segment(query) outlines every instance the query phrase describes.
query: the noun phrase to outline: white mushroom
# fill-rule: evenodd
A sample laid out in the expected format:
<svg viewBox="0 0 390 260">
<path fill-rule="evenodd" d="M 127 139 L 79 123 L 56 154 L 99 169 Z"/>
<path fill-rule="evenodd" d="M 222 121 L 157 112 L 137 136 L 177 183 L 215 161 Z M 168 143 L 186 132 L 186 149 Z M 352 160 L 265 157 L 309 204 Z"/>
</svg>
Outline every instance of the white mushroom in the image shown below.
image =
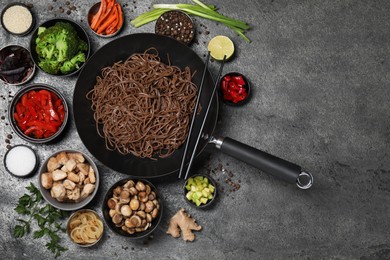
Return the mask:
<svg viewBox="0 0 390 260">
<path fill-rule="evenodd" d="M 74 159 L 70 159 L 66 162 L 65 166 L 68 172 L 69 172 L 73 171 L 76 167 L 76 161 Z"/>
<path fill-rule="evenodd" d="M 46 189 L 50 189 L 52 187 L 53 183 L 52 174 L 48 172 L 47 173 L 43 173 L 41 176 L 41 182 L 42 186 Z"/>
<path fill-rule="evenodd" d="M 66 196 L 66 190 L 63 184 L 57 182 L 55 183 L 54 183 L 51 189 L 51 196 L 61 202 L 65 200 Z"/>
<path fill-rule="evenodd" d="M 52 157 L 50 158 L 49 159 L 47 164 L 47 168 L 48 172 L 52 172 L 57 169 L 61 167 L 61 165 L 56 158 L 57 157 Z"/>
<path fill-rule="evenodd" d="M 64 186 L 67 190 L 71 190 L 75 189 L 76 185 L 75 183 L 68 179 L 64 180 L 63 184 Z"/>
<path fill-rule="evenodd" d="M 52 175 L 53 181 L 59 181 L 65 179 L 67 177 L 67 173 L 61 170 L 56 170 L 54 171 L 53 171 Z"/>
</svg>

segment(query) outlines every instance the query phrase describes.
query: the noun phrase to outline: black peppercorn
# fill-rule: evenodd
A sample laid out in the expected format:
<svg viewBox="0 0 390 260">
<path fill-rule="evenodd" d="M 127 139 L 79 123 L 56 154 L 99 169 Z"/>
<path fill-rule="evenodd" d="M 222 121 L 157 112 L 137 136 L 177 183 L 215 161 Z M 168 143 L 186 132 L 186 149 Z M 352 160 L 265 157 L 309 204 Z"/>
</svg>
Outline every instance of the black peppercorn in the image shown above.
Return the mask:
<svg viewBox="0 0 390 260">
<path fill-rule="evenodd" d="M 194 28 L 193 23 L 191 19 L 188 15 L 183 12 L 174 10 L 176 11 L 168 11 L 162 14 L 158 19 L 156 23 L 155 30 L 156 34 L 162 35 L 169 36 L 185 44 L 189 44 L 192 40 L 194 36 Z"/>
</svg>

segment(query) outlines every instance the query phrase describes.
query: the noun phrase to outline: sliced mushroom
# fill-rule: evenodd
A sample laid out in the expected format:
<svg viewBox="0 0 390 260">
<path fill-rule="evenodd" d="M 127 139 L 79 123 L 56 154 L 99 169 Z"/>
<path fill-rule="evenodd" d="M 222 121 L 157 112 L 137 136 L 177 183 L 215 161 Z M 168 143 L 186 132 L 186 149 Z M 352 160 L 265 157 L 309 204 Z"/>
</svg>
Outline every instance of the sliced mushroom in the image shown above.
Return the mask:
<svg viewBox="0 0 390 260">
<path fill-rule="evenodd" d="M 47 165 L 47 170 L 50 172 L 52 172 L 57 169 L 61 167 L 61 165 L 56 158 L 57 157 L 52 157 L 50 158 L 49 159 Z"/>
<path fill-rule="evenodd" d="M 141 227 L 145 227 L 147 224 L 147 223 L 146 219 L 142 219 L 141 223 Z"/>
<path fill-rule="evenodd" d="M 136 227 L 140 227 L 142 223 L 142 221 L 140 217 L 136 215 L 134 215 L 130 217 L 129 219 L 135 228 Z"/>
<path fill-rule="evenodd" d="M 57 154 L 56 158 L 59 164 L 63 165 L 67 164 L 66 163 L 69 159 L 66 152 L 62 152 L 58 154 Z"/>
<path fill-rule="evenodd" d="M 146 213 L 143 211 L 137 211 L 136 215 L 137 215 L 144 219 L 146 218 Z"/>
<path fill-rule="evenodd" d="M 112 218 L 112 220 L 114 224 L 118 224 L 121 223 L 121 222 L 123 218 L 124 217 L 120 214 L 117 214 L 116 212 Z"/>
<path fill-rule="evenodd" d="M 78 183 L 80 180 L 79 176 L 75 173 L 73 172 L 69 172 L 67 178 L 75 183 Z"/>
<path fill-rule="evenodd" d="M 140 181 L 139 180 L 136 184 L 135 188 L 139 191 L 145 191 L 145 184 L 142 182 Z"/>
<path fill-rule="evenodd" d="M 131 228 L 127 228 L 127 232 L 130 234 L 134 234 L 135 233 L 135 229 Z"/>
<path fill-rule="evenodd" d="M 146 215 L 146 219 L 148 223 L 152 222 L 153 218 L 152 220 L 152 215 L 148 213 Z"/>
<path fill-rule="evenodd" d="M 75 183 L 68 179 L 64 180 L 63 184 L 64 186 L 67 190 L 71 190 L 75 189 L 76 185 Z"/>
<path fill-rule="evenodd" d="M 77 186 L 75 189 L 71 190 L 67 190 L 67 195 L 68 199 L 72 200 L 77 201 L 79 200 L 81 196 L 80 195 L 80 190 Z"/>
<path fill-rule="evenodd" d="M 131 187 L 129 190 L 130 194 L 133 196 L 138 194 L 138 190 L 134 187 Z"/>
<path fill-rule="evenodd" d="M 131 218 L 127 218 L 125 221 L 125 227 L 130 228 L 134 228 L 135 226 L 131 220 Z"/>
<path fill-rule="evenodd" d="M 155 204 L 151 201 L 149 201 L 145 203 L 145 211 L 146 213 L 153 212 L 151 211 L 155 208 Z"/>
<path fill-rule="evenodd" d="M 69 170 L 69 172 L 74 170 L 76 168 L 76 164 L 77 164 L 75 160 L 74 159 L 70 159 L 66 162 L 65 166 L 67 170 L 68 172 Z"/>
<path fill-rule="evenodd" d="M 135 186 L 135 184 L 133 180 L 130 180 L 126 182 L 123 186 L 125 188 L 130 188 Z"/>
<path fill-rule="evenodd" d="M 107 202 L 107 206 L 111 209 L 115 209 L 115 207 L 118 201 L 114 198 L 110 198 Z"/>
<path fill-rule="evenodd" d="M 94 171 L 92 167 L 93 166 L 89 166 L 89 170 L 88 175 L 89 178 L 91 183 L 94 184 L 96 181 L 96 176 Z"/>
<path fill-rule="evenodd" d="M 149 185 L 145 185 L 145 191 L 148 196 L 151 192 L 151 187 Z"/>
<path fill-rule="evenodd" d="M 67 173 L 61 170 L 55 170 L 54 172 L 53 170 L 52 177 L 53 181 L 59 181 L 64 179 L 67 178 Z"/>
<path fill-rule="evenodd" d="M 130 208 L 133 210 L 137 210 L 139 208 L 140 204 L 139 200 L 135 199 L 132 199 L 130 202 Z"/>
<path fill-rule="evenodd" d="M 146 202 L 149 200 L 148 197 L 147 193 L 144 191 L 140 192 L 139 191 L 138 197 L 140 201 L 145 203 Z"/>
<path fill-rule="evenodd" d="M 110 209 L 109 212 L 109 216 L 112 218 L 116 213 L 117 212 L 113 209 Z"/>
<path fill-rule="evenodd" d="M 129 203 L 130 201 L 130 193 L 126 190 L 122 190 L 120 194 L 120 202 L 123 203 Z"/>
<path fill-rule="evenodd" d="M 156 194 L 153 190 L 149 195 L 149 197 L 148 195 L 149 200 L 154 200 L 156 198 Z"/>
<path fill-rule="evenodd" d="M 52 187 L 50 193 L 51 191 L 51 196 L 57 200 L 61 202 L 65 200 L 66 196 L 66 190 L 62 183 L 55 182 Z"/>
<path fill-rule="evenodd" d="M 47 173 L 43 173 L 41 176 L 41 182 L 42 186 L 46 189 L 50 189 L 53 185 L 52 173 L 48 172 Z"/>
<path fill-rule="evenodd" d="M 113 190 L 113 194 L 117 196 L 119 196 L 122 190 L 122 187 L 120 186 L 118 186 Z"/>
<path fill-rule="evenodd" d="M 68 157 L 75 160 L 78 163 L 83 163 L 85 160 L 84 156 L 80 153 L 68 153 Z"/>
<path fill-rule="evenodd" d="M 121 208 L 123 204 L 119 203 L 118 202 L 115 206 L 115 210 L 117 214 L 121 214 Z"/>
<path fill-rule="evenodd" d="M 132 211 L 129 205 L 123 205 L 120 210 L 121 214 L 126 217 L 127 217 L 131 216 L 132 212 Z"/>
<path fill-rule="evenodd" d="M 152 211 L 151 215 L 154 220 L 158 215 L 158 211 L 159 212 L 157 208 L 156 208 Z"/>
<path fill-rule="evenodd" d="M 139 208 L 139 210 L 144 211 L 146 207 L 145 208 L 145 203 L 141 202 Z"/>
</svg>

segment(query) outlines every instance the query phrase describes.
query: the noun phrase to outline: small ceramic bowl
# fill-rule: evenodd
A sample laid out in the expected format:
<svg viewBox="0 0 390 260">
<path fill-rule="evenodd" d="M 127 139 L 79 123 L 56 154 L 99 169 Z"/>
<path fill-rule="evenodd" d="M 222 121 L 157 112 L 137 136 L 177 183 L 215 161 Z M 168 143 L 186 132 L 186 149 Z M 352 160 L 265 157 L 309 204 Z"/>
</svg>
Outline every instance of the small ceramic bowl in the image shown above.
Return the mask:
<svg viewBox="0 0 390 260">
<path fill-rule="evenodd" d="M 38 157 L 35 151 L 30 147 L 26 145 L 16 145 L 11 148 L 5 153 L 3 163 L 5 168 L 7 172 L 16 177 L 22 178 L 29 177 L 35 173 L 38 167 L 39 163 Z"/>
<path fill-rule="evenodd" d="M 250 99 L 252 92 L 250 83 L 246 77 L 242 74 L 237 72 L 230 72 L 221 77 L 220 81 L 219 92 L 222 99 L 225 104 L 232 106 L 241 106 L 246 104 Z M 240 90 L 236 90 L 230 86 L 229 85 L 232 80 L 233 82 L 234 78 L 235 77 L 239 77 L 243 79 L 244 83 L 242 87 L 244 90 L 245 88 L 245 94 L 246 92 L 245 98 L 237 102 L 233 102 L 233 101 L 228 99 L 229 94 L 226 97 L 226 93 L 230 93 L 229 92 L 229 91 L 233 91 L 237 94 L 241 95 Z M 227 90 L 224 86 L 224 81 L 228 82 L 227 86 Z M 230 78 L 230 81 L 226 80 Z"/>
<path fill-rule="evenodd" d="M 31 143 L 40 144 L 51 142 L 58 138 L 64 131 L 68 120 L 69 112 L 65 97 L 55 88 L 49 85 L 41 83 L 33 83 L 35 84 L 28 85 L 20 89 L 14 96 L 9 106 L 8 113 L 8 119 L 13 130 L 20 138 Z M 61 125 L 53 135 L 46 137 L 40 138 L 36 138 L 30 135 L 26 135 L 19 127 L 17 122 L 15 118 L 15 112 L 17 112 L 17 105 L 22 102 L 22 97 L 26 94 L 31 91 L 39 91 L 41 90 L 45 90 L 55 94 L 58 98 L 62 100 L 62 104 L 64 108 L 64 117 Z"/>
<path fill-rule="evenodd" d="M 49 75 L 58 76 L 62 77 L 71 76 L 77 74 L 82 69 L 86 62 L 83 64 L 76 70 L 66 74 L 62 74 L 60 71 L 58 74 L 52 74 L 47 72 L 43 70 L 39 66 L 39 59 L 38 55 L 36 51 L 36 38 L 38 37 L 38 33 L 39 27 L 43 27 L 47 28 L 53 26 L 58 22 L 63 22 L 71 24 L 75 29 L 80 39 L 86 42 L 88 46 L 88 50 L 85 54 L 86 58 L 87 61 L 91 53 L 91 45 L 90 40 L 87 33 L 86 32 L 80 24 L 70 19 L 64 18 L 55 18 L 53 19 L 48 20 L 40 25 L 39 26 L 33 33 L 30 42 L 30 52 L 33 60 L 36 66 L 43 72 Z"/>
<path fill-rule="evenodd" d="M 194 175 L 187 179 L 184 185 L 183 189 L 184 199 L 185 199 L 187 203 L 196 208 L 203 209 L 210 208 L 208 207 L 212 206 L 215 201 L 215 199 L 217 195 L 217 184 L 214 179 L 207 175 L 202 175 L 198 174 L 200 175 Z M 208 199 L 206 204 L 203 203 L 199 205 L 199 206 L 195 204 L 195 202 L 191 201 L 187 198 L 187 194 L 192 191 L 190 190 L 192 189 L 187 189 L 187 185 L 189 184 L 189 180 L 192 178 L 194 181 L 196 177 L 200 177 L 207 178 L 208 180 L 208 184 L 211 184 L 214 188 L 214 192 L 212 192 L 213 197 L 210 199 Z M 193 191 L 191 192 L 195 192 L 197 191 Z"/>
<path fill-rule="evenodd" d="M 103 236 L 104 228 L 103 221 L 96 211 L 89 209 L 82 209 L 75 212 L 68 218 L 67 225 L 67 232 L 68 236 L 72 242 L 81 247 L 90 247 L 94 245 L 100 241 Z M 73 231 L 75 228 L 84 226 L 86 224 L 81 222 L 79 222 L 80 218 L 86 217 L 82 215 L 88 215 L 89 217 L 93 217 L 97 218 L 93 220 L 91 219 L 88 220 L 94 225 L 93 227 L 94 229 L 101 228 L 101 233 L 97 238 L 93 237 L 90 242 L 88 241 L 78 241 L 73 238 L 73 237 L 78 235 L 76 234 L 72 235 L 72 231 L 75 232 L 77 231 Z M 79 228 L 77 232 L 82 232 L 86 230 L 87 229 Z M 89 238 L 88 234 L 83 234 L 86 235 L 88 239 Z"/>
<path fill-rule="evenodd" d="M 1 23 L 4 30 L 11 34 L 18 36 L 24 36 L 30 33 L 34 27 L 35 25 L 35 18 L 33 14 L 28 6 L 22 3 L 16 2 L 6 5 L 1 14 Z M 12 31 L 12 29 L 8 27 L 13 23 L 14 23 L 17 22 L 25 23 L 24 26 L 25 27 L 22 31 L 18 32 Z M 18 11 L 22 11 L 23 15 L 27 15 L 27 19 L 31 19 L 29 24 L 27 24 L 28 21 L 23 20 L 23 18 L 21 21 L 21 14 L 19 13 L 15 13 L 15 8 L 16 8 L 19 7 Z M 9 19 L 9 21 L 8 21 L 4 19 Z M 10 24 L 9 26 L 8 23 L 10 23 Z M 31 17 L 28 16 L 31 15 Z"/>
<path fill-rule="evenodd" d="M 34 76 L 35 70 L 35 66 L 30 53 L 27 49 L 21 46 L 17 45 L 8 45 L 0 50 L 0 63 L 1 61 L 0 70 L 0 80 L 4 82 L 5 84 L 17 86 L 27 83 Z M 10 68 L 4 63 L 13 64 Z M 21 69 L 21 71 L 17 73 L 14 71 Z"/>
<path fill-rule="evenodd" d="M 124 23 L 124 14 L 123 10 L 121 6 L 120 7 L 122 10 L 122 23 L 118 29 L 113 33 L 109 34 L 104 34 L 98 33 L 94 30 L 91 27 L 93 17 L 97 14 L 100 8 L 101 4 L 101 2 L 98 2 L 91 7 L 88 13 L 88 17 L 87 18 L 89 27 L 92 32 L 99 37 L 108 38 L 115 36 L 120 32 L 123 27 Z"/>
<path fill-rule="evenodd" d="M 119 181 L 114 184 L 107 192 L 104 199 L 102 207 L 103 217 L 106 223 L 111 230 L 116 233 L 123 236 L 133 239 L 139 239 L 144 238 L 151 234 L 155 230 L 159 224 L 161 220 L 163 212 L 163 206 L 161 197 L 158 191 L 154 185 L 150 182 L 143 179 L 127 178 Z M 111 204 L 113 200 L 115 189 L 119 187 L 122 187 L 126 184 L 132 180 L 136 184 L 140 181 L 145 185 L 149 185 L 152 191 L 156 194 L 155 198 L 158 202 L 159 207 L 154 206 L 153 210 L 157 209 L 158 215 L 150 222 L 150 226 L 145 230 L 140 232 L 136 232 L 131 234 L 123 230 L 121 226 L 125 226 L 126 221 L 124 219 L 129 220 L 130 216 L 134 216 L 135 210 L 131 211 L 131 215 L 125 218 L 124 215 L 118 214 L 122 220 L 118 225 L 114 224 L 113 219 L 110 215 L 110 210 L 112 210 L 108 205 L 110 200 L 111 207 L 115 207 L 115 211 L 117 210 L 122 212 L 122 208 L 118 209 L 116 207 L 121 205 L 122 206 L 127 205 L 131 206 L 132 201 L 125 203 L 119 202 L 114 205 Z M 141 210 L 141 202 L 139 207 L 136 211 L 138 216 L 140 210 L 145 212 L 148 210 Z M 153 211 L 147 213 L 153 215 Z M 139 200 L 140 193 L 137 194 Z M 146 218 L 141 217 L 142 221 Z M 130 195 L 131 197 L 135 195 Z"/>
<path fill-rule="evenodd" d="M 99 186 L 100 179 L 98 169 L 94 162 L 89 156 L 82 152 L 77 150 L 62 150 L 54 153 L 49 156 L 43 163 L 39 171 L 39 179 L 38 177 L 40 191 L 44 199 L 51 205 L 56 208 L 67 211 L 72 211 L 80 209 L 84 207 L 90 203 L 93 199 L 97 193 Z M 94 182 L 95 187 L 91 194 L 89 194 L 86 198 L 82 200 L 77 202 L 71 201 L 65 201 L 61 202 L 51 196 L 51 190 L 43 187 L 42 181 L 42 177 L 43 173 L 48 173 L 48 163 L 51 158 L 56 156 L 63 152 L 68 153 L 77 154 L 81 154 L 84 158 L 86 163 L 88 163 L 93 170 L 95 174 L 95 180 L 96 178 L 95 184 Z M 80 174 L 76 173 L 79 177 L 80 179 Z M 88 175 L 84 177 L 88 179 Z M 58 182 L 64 182 L 62 180 Z M 61 165 L 60 169 L 63 167 Z M 69 172 L 67 177 L 69 177 Z"/>
<path fill-rule="evenodd" d="M 187 45 L 191 43 L 194 38 L 195 34 L 195 27 L 194 23 L 189 15 L 182 11 L 176 10 L 172 10 L 164 13 L 157 19 L 155 26 L 155 32 L 156 34 L 170 37 L 182 43 Z"/>
</svg>

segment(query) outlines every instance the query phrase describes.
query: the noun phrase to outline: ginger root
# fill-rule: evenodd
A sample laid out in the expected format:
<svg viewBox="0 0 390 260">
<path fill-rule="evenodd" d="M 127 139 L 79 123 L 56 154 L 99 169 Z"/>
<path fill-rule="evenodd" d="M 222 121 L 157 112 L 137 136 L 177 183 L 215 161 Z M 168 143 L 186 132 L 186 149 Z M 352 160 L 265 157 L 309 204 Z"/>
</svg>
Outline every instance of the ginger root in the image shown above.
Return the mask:
<svg viewBox="0 0 390 260">
<path fill-rule="evenodd" d="M 185 210 L 186 209 L 181 208 L 170 220 L 168 229 L 166 233 L 176 238 L 180 236 L 180 229 L 181 231 L 183 240 L 188 241 L 193 241 L 195 238 L 195 234 L 193 234 L 192 230 L 196 230 L 198 231 L 202 229 L 202 227 L 196 223 L 195 219 L 192 218 Z"/>
</svg>

